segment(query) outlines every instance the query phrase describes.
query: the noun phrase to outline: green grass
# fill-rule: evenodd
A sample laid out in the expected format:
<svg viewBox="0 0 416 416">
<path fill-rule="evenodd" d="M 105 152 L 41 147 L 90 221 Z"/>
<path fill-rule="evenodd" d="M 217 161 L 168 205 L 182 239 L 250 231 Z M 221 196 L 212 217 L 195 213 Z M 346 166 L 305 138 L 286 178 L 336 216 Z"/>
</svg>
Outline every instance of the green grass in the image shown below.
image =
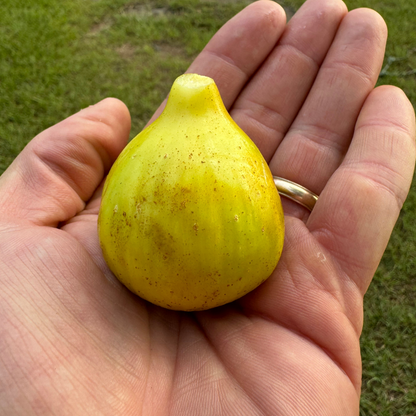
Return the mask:
<svg viewBox="0 0 416 416">
<path fill-rule="evenodd" d="M 183 73 L 193 58 L 220 26 L 242 8 L 242 3 L 218 4 L 214 2 L 200 3 L 196 0 L 176 1 L 151 1 L 106 0 L 90 1 L 74 0 L 29 2 L 12 0 L 3 0 L 0 6 L 0 103 L 0 173 L 4 170 L 29 140 L 40 131 L 75 112 L 108 96 L 114 96 L 124 101 L 132 114 L 132 134 L 139 132 L 167 93 L 174 77 Z"/>
<path fill-rule="evenodd" d="M 167 93 L 174 78 L 183 72 L 217 29 L 251 1 L 147 0 L 39 0 L 31 2 L 20 0 L 1 0 L 0 10 L 0 173 L 7 167 L 29 140 L 41 131 L 79 110 L 108 96 L 120 98 L 129 107 L 132 117 L 132 136 L 139 132 Z M 408 416 L 416 414 L 416 237 L 414 230 L 416 209 L 416 183 L 412 188 L 373 283 L 365 299 L 365 321 L 362 339 L 363 373 L 362 415 L 391 415 Z M 416 30 L 416 0 L 346 0 L 349 8 L 372 7 L 385 18 L 389 28 L 389 38 L 383 74 L 378 84 L 395 84 L 403 89 L 416 106 Z M 303 0 L 291 0 L 283 4 L 289 7 L 299 7 Z"/>
</svg>

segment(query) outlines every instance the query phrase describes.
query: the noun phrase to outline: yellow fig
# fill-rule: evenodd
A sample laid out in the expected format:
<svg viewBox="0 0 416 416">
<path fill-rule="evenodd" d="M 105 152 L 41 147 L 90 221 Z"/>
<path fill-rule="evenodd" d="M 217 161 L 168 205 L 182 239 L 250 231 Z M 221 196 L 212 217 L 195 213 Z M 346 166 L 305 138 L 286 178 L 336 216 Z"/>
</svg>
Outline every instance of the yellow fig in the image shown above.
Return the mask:
<svg viewBox="0 0 416 416">
<path fill-rule="evenodd" d="M 185 74 L 176 79 L 172 87 L 165 109 L 158 119 L 136 136 L 123 151 L 113 166 L 105 182 L 98 222 L 99 238 L 105 260 L 118 279 L 131 291 L 149 302 L 170 309 L 188 311 L 209 309 L 235 300 L 253 290 L 268 278 L 276 266 L 282 251 L 284 235 L 284 221 L 281 202 L 268 166 L 257 147 L 232 119 L 225 108 L 214 81 L 210 78 L 193 74 Z"/>
</svg>

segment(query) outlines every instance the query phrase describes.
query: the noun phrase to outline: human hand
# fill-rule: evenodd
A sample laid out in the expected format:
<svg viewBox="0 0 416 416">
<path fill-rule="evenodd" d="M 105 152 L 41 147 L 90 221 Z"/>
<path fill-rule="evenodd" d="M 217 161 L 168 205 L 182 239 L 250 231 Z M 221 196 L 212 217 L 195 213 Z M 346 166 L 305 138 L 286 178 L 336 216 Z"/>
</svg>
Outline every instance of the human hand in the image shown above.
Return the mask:
<svg viewBox="0 0 416 416">
<path fill-rule="evenodd" d="M 255 2 L 224 26 L 188 70 L 213 77 L 233 118 L 255 142 L 269 162 L 273 174 L 292 180 L 321 195 L 312 213 L 283 198 L 287 234 L 282 257 L 273 275 L 259 288 L 237 302 L 207 312 L 179 313 L 155 307 L 129 293 L 112 275 L 101 256 L 96 227 L 102 179 L 126 143 L 131 125 L 127 108 L 117 100 L 108 99 L 82 111 L 35 137 L 0 179 L 0 330 L 0 414 L 119 415 L 353 415 L 358 414 L 361 372 L 359 338 L 362 322 L 362 299 L 382 255 L 411 182 L 415 157 L 413 108 L 403 93 L 395 87 L 374 87 L 383 58 L 386 33 L 384 22 L 375 12 L 363 9 L 347 13 L 344 3 L 337 0 L 308 0 L 286 27 L 282 8 L 270 1 Z"/>
</svg>

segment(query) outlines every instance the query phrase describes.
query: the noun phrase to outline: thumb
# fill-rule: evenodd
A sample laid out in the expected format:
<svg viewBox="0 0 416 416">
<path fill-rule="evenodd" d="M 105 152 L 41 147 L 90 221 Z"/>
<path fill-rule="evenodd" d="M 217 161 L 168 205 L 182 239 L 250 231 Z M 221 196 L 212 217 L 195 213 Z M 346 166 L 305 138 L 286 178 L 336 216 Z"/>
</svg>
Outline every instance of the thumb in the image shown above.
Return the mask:
<svg viewBox="0 0 416 416">
<path fill-rule="evenodd" d="M 84 208 L 85 202 L 90 198 L 120 152 L 127 143 L 131 123 L 128 109 L 120 100 L 108 98 L 79 112 L 36 136 L 19 155 L 0 178 L 0 222 L 11 221 L 21 221 L 41 225 L 55 226 L 60 222 L 68 220 Z"/>
</svg>

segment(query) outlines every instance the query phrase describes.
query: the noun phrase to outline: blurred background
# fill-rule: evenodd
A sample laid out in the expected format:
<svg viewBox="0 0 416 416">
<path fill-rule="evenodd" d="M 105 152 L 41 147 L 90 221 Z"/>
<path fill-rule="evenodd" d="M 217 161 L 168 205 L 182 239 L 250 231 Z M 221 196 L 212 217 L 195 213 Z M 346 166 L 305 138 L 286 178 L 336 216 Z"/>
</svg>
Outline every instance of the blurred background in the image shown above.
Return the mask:
<svg viewBox="0 0 416 416">
<path fill-rule="evenodd" d="M 38 0 L 0 0 L 0 174 L 4 171 L 31 138 L 43 130 L 76 112 L 108 96 L 117 97 L 126 103 L 132 115 L 132 138 L 140 131 L 167 94 L 174 79 L 183 72 L 216 31 L 228 20 L 251 2 L 242 0 Z M 365 322 L 361 341 L 363 362 L 363 391 L 361 403 L 361 415 L 382 416 L 416 416 L 416 184 L 414 184 L 406 202 L 373 283 L 365 298 Z M 394 84 L 403 89 L 415 107 L 416 101 L 416 0 L 346 0 L 347 8 L 370 7 L 379 12 L 386 20 L 389 30 L 389 38 L 385 60 L 378 84 Z M 300 0 L 279 2 L 285 9 L 289 19 L 304 1 Z"/>
</svg>

